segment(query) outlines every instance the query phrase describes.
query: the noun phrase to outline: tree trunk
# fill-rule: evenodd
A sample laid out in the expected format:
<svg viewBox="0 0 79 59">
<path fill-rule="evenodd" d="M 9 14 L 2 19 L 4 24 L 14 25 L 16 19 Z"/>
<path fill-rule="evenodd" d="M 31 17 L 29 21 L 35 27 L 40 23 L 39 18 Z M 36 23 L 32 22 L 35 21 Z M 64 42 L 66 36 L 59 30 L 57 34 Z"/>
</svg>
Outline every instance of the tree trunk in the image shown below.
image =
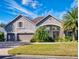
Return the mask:
<svg viewBox="0 0 79 59">
<path fill-rule="evenodd" d="M 73 38 L 73 41 L 75 41 L 75 29 L 73 29 L 73 36 L 72 34 Z"/>
<path fill-rule="evenodd" d="M 73 41 L 75 41 L 75 33 L 73 33 Z"/>
</svg>

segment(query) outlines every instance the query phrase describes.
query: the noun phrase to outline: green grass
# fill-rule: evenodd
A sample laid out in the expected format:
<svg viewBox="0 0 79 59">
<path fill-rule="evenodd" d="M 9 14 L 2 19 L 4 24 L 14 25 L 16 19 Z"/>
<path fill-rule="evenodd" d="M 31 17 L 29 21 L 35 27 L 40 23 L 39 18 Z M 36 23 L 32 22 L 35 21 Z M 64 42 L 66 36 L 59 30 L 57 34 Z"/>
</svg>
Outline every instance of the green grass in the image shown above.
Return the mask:
<svg viewBox="0 0 79 59">
<path fill-rule="evenodd" d="M 77 44 L 79 43 L 75 42 L 68 42 L 70 43 L 65 43 L 51 44 L 39 44 L 27 45 L 18 47 L 8 51 L 9 54 L 18 55 L 45 55 L 58 56 L 77 56 L 77 51 L 78 53 L 77 48 Z"/>
</svg>

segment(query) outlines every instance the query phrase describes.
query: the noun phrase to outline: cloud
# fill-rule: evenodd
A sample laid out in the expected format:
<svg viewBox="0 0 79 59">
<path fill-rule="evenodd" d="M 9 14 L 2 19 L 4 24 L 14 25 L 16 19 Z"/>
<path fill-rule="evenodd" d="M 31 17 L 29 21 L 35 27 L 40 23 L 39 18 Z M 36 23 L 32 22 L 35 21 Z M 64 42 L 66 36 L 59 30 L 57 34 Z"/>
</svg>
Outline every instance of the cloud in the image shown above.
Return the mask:
<svg viewBox="0 0 79 59">
<path fill-rule="evenodd" d="M 71 8 L 77 7 L 78 6 L 78 2 L 79 1 L 75 0 L 71 3 Z"/>
<path fill-rule="evenodd" d="M 47 16 L 48 14 L 52 14 L 54 12 L 52 8 L 51 10 L 47 10 L 42 13 L 41 15 L 43 16 Z"/>
<path fill-rule="evenodd" d="M 0 24 L 3 23 L 7 24 L 8 23 L 4 20 L 0 20 Z"/>
<path fill-rule="evenodd" d="M 31 4 L 31 6 L 35 9 L 43 5 L 41 4 L 37 1 L 33 1 Z"/>
<path fill-rule="evenodd" d="M 60 11 L 62 12 L 56 11 L 55 12 L 53 9 L 46 11 L 40 15 L 45 16 L 46 16 L 50 14 L 58 19 L 62 20 L 63 19 L 63 15 L 67 12 L 65 11 Z"/>
<path fill-rule="evenodd" d="M 35 9 L 43 5 L 36 0 L 22 0 L 22 4 L 25 5 L 29 6 Z"/>
<path fill-rule="evenodd" d="M 36 9 L 38 7 L 38 3 L 36 2 L 33 3 L 32 1 L 31 6 L 32 8 Z"/>
<path fill-rule="evenodd" d="M 22 0 L 22 4 L 27 5 L 33 2 L 32 0 Z"/>
<path fill-rule="evenodd" d="M 63 19 L 63 15 L 66 14 L 68 9 L 65 10 L 60 12 L 61 11 L 55 11 L 52 9 L 48 10 L 47 10 L 40 15 L 45 16 L 47 16 L 45 15 L 51 14 L 57 18 L 61 20 Z M 70 10 L 71 9 L 78 6 L 78 2 L 77 4 L 78 0 L 74 0 L 71 4 Z"/>
<path fill-rule="evenodd" d="M 25 4 L 26 4 L 27 0 L 22 0 L 22 3 Z"/>
<path fill-rule="evenodd" d="M 63 15 L 66 14 L 66 11 L 64 11 L 56 13 L 58 14 L 57 17 L 58 18 L 61 20 L 63 20 Z"/>
<path fill-rule="evenodd" d="M 28 15 L 28 16 L 32 16 L 33 18 L 38 16 L 34 13 L 30 11 L 25 8 L 24 8 L 17 3 L 16 1 L 12 0 L 4 0 L 8 3 L 9 7 L 9 8 L 13 8 L 22 12 Z"/>
</svg>

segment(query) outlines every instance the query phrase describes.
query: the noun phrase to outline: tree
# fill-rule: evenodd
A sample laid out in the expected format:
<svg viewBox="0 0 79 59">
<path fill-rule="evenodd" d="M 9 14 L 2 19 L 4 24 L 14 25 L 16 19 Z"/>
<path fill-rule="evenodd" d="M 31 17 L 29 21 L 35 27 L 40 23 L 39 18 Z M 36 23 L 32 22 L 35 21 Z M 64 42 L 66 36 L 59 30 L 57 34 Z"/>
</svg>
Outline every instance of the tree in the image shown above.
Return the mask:
<svg viewBox="0 0 79 59">
<path fill-rule="evenodd" d="M 0 27 L 4 27 L 3 28 L 7 25 L 6 24 L 2 23 L 1 22 Z"/>
<path fill-rule="evenodd" d="M 3 41 L 4 41 L 4 33 L 2 32 L 0 32 L 0 42 Z"/>
<path fill-rule="evenodd" d="M 67 30 L 72 30 L 73 34 L 73 40 L 75 40 L 75 34 L 78 27 L 78 8 L 77 7 L 73 9 L 72 10 L 67 12 L 64 16 L 63 18 L 64 20 L 64 29 Z"/>
<path fill-rule="evenodd" d="M 36 31 L 36 32 L 33 37 L 31 41 L 32 42 L 46 42 L 47 41 L 48 43 L 49 39 L 49 35 L 48 31 L 47 31 L 45 26 L 41 27 L 39 27 Z"/>
</svg>

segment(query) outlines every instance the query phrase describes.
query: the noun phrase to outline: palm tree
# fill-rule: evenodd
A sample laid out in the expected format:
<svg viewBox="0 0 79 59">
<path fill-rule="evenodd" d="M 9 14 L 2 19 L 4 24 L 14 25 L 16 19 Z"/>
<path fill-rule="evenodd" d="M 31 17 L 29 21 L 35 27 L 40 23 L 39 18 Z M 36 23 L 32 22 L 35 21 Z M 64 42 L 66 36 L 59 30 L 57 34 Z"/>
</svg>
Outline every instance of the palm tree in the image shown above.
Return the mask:
<svg viewBox="0 0 79 59">
<path fill-rule="evenodd" d="M 78 8 L 76 8 L 72 9 L 72 10 L 67 12 L 64 16 L 63 18 L 64 20 L 64 29 L 67 30 L 72 30 L 73 34 L 73 40 L 75 40 L 75 34 L 78 27 Z"/>
</svg>

